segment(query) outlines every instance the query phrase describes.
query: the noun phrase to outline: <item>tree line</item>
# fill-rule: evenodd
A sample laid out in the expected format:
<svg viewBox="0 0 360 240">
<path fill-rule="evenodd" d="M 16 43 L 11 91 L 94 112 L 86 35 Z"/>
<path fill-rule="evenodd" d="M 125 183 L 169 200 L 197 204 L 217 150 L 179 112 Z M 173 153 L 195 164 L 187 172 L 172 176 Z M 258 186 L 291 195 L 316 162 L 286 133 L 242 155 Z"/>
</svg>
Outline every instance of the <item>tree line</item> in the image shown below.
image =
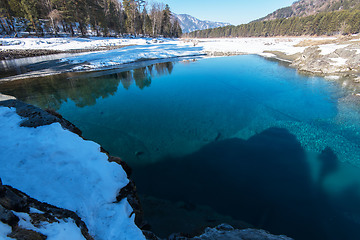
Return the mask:
<svg viewBox="0 0 360 240">
<path fill-rule="evenodd" d="M 294 17 L 278 19 L 266 21 L 258 21 L 236 26 L 229 26 L 211 29 L 196 31 L 187 34 L 188 37 L 210 38 L 229 37 L 261 37 L 284 36 L 320 35 L 355 34 L 360 32 L 360 10 L 356 9 L 346 10 L 320 13 L 304 17 Z"/>
<path fill-rule="evenodd" d="M 172 15 L 169 6 L 161 3 L 154 2 L 150 4 L 145 0 L 44 0 L 0 0 L 0 31 L 8 35 L 17 35 L 19 31 L 33 32 L 39 36 L 50 33 L 56 36 L 60 33 L 65 33 L 72 36 L 77 35 L 85 36 L 91 33 L 98 36 L 112 36 L 128 34 L 139 35 L 173 37 L 177 37 L 181 36 L 182 32 L 179 22 Z"/>
</svg>

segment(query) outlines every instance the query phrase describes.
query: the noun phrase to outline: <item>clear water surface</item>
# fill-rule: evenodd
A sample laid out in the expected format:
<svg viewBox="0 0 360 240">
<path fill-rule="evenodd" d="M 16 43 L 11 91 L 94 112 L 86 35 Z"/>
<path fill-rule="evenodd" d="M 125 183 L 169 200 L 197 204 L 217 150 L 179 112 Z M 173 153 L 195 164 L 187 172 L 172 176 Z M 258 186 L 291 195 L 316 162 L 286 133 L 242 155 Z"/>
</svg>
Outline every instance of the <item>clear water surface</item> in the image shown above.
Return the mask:
<svg viewBox="0 0 360 240">
<path fill-rule="evenodd" d="M 281 63 L 267 60 L 257 56 L 237 56 L 231 57 L 164 62 L 127 71 L 116 70 L 71 76 L 63 75 L 0 84 L 0 92 L 15 96 L 21 100 L 41 107 L 54 109 L 81 129 L 85 138 L 96 141 L 113 155 L 120 156 L 133 168 L 133 176 L 144 204 L 145 217 L 156 233 L 163 237 L 173 232 L 183 231 L 194 233 L 202 227 L 226 221 L 238 227 L 252 226 L 265 229 L 276 234 L 285 234 L 296 239 L 360 239 L 360 109 L 358 103 L 340 83 L 345 80 L 331 81 L 318 77 L 301 75 Z"/>
</svg>

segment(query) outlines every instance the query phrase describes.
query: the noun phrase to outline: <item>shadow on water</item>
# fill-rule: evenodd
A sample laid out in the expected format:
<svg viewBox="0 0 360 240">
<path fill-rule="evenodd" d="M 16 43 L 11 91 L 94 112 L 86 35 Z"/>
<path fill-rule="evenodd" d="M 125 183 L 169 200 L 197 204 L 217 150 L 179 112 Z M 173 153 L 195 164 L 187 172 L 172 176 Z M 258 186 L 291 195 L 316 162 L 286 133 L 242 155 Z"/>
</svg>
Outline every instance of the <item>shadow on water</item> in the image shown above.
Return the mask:
<svg viewBox="0 0 360 240">
<path fill-rule="evenodd" d="M 151 85 L 152 77 L 171 74 L 173 68 L 174 62 L 163 62 L 139 68 L 129 71 L 120 72 L 111 74 L 102 74 L 101 76 L 89 78 L 85 77 L 70 77 L 65 79 L 63 75 L 59 75 L 37 78 L 0 83 L 0 92 L 4 94 L 14 96 L 18 99 L 37 106 L 44 109 L 49 108 L 55 110 L 59 110 L 62 104 L 70 100 L 74 101 L 75 105 L 79 107 L 91 106 L 96 104 L 97 99 L 102 98 L 104 99 L 115 94 L 118 88 L 120 82 L 124 89 L 128 90 L 134 83 L 141 90 Z"/>
<path fill-rule="evenodd" d="M 326 148 L 319 156 L 320 166 L 319 181 L 314 181 L 311 175 L 305 152 L 296 138 L 285 129 L 279 128 L 270 128 L 246 140 L 236 138 L 213 142 L 205 146 L 195 153 L 179 158 L 166 158 L 162 161 L 151 165 L 134 169 L 134 178 L 140 192 L 160 198 L 176 201 L 181 201 L 210 206 L 217 211 L 247 222 L 257 227 L 268 230 L 275 234 L 285 234 L 296 239 L 360 239 L 360 223 L 353 220 L 354 216 L 350 217 L 336 205 L 341 204 L 346 206 L 353 215 L 360 214 L 359 204 L 358 185 L 348 189 L 335 201 L 330 199 L 322 188 L 322 182 L 332 173 L 338 169 L 336 156 L 330 148 Z M 166 235 L 168 231 L 159 227 L 153 231 L 161 235 Z M 178 229 L 174 227 L 173 231 L 181 231 L 181 225 Z"/>
</svg>

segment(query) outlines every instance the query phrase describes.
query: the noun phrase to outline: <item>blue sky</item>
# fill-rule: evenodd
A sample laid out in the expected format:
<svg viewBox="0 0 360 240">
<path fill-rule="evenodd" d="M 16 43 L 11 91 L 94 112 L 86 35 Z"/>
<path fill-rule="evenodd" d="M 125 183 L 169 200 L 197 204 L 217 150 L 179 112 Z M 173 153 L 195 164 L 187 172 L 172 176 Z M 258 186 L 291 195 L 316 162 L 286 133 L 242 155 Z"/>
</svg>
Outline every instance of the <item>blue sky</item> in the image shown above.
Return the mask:
<svg viewBox="0 0 360 240">
<path fill-rule="evenodd" d="M 171 11 L 179 14 L 184 13 L 194 16 L 202 20 L 206 20 L 226 22 L 236 25 L 248 22 L 264 16 L 279 8 L 291 5 L 296 0 L 162 0 L 165 4 L 169 4 Z"/>
</svg>

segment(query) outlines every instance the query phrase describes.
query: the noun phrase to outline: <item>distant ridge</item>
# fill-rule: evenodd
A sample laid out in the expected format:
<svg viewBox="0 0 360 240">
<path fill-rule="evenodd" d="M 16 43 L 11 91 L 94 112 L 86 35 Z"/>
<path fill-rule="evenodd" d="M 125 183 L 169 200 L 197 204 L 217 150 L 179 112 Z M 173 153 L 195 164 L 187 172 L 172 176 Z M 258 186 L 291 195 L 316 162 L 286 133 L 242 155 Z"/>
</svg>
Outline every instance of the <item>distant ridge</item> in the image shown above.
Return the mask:
<svg viewBox="0 0 360 240">
<path fill-rule="evenodd" d="M 227 26 L 213 29 L 197 30 L 185 35 L 189 37 L 208 38 L 231 37 L 264 37 L 287 36 L 300 36 L 309 35 L 313 36 L 332 35 L 341 35 L 356 34 L 360 33 L 360 0 L 300 0 L 287 7 L 279 9 L 271 13 L 264 17 L 246 24 L 242 24 L 237 26 Z"/>
<path fill-rule="evenodd" d="M 204 20 L 198 20 L 200 19 L 194 17 L 187 14 L 174 14 L 173 12 L 173 16 L 178 19 L 183 32 L 183 33 L 187 33 L 198 30 L 201 30 L 213 28 L 222 27 L 230 25 L 229 23 L 217 22 L 210 21 Z"/>
</svg>

